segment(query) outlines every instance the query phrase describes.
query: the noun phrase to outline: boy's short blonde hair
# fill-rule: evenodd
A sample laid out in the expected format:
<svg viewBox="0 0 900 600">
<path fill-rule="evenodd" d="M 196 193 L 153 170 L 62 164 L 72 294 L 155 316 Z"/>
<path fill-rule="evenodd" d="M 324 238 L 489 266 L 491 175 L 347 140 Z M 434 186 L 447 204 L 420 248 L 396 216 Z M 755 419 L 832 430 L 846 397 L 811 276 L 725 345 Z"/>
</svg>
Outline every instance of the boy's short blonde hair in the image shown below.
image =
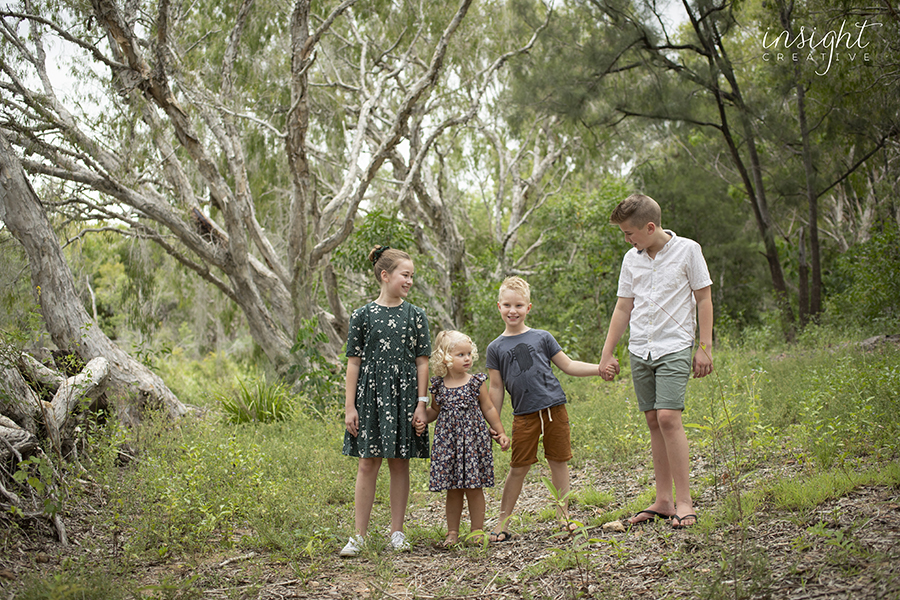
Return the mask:
<svg viewBox="0 0 900 600">
<path fill-rule="evenodd" d="M 454 330 L 443 330 L 436 335 L 433 350 L 430 359 L 430 367 L 433 374 L 443 378 L 448 372 L 448 368 L 452 363 L 452 352 L 455 346 L 462 342 L 466 342 L 470 344 L 472 348 L 472 360 L 474 364 L 478 357 L 477 347 L 473 340 L 467 335 L 461 332 Z"/>
<path fill-rule="evenodd" d="M 530 286 L 523 278 L 516 276 L 510 276 L 503 281 L 499 289 L 498 296 L 498 302 L 504 291 L 508 290 L 518 293 L 530 303 Z"/>
<path fill-rule="evenodd" d="M 641 194 L 632 194 L 617 205 L 611 214 L 610 218 L 610 222 L 617 225 L 620 225 L 627 222 L 636 227 L 642 228 L 648 223 L 653 222 L 657 227 L 661 227 L 661 210 L 657 202 L 648 196 Z"/>
</svg>

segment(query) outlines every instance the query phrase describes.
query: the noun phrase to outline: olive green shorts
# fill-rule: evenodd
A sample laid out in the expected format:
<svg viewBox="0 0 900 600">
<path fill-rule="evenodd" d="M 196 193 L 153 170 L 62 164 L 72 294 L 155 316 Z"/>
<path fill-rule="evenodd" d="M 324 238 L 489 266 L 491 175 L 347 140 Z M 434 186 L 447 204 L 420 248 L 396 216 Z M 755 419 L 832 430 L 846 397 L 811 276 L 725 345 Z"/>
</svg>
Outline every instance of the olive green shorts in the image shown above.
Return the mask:
<svg viewBox="0 0 900 600">
<path fill-rule="evenodd" d="M 684 410 L 686 387 L 691 373 L 692 361 L 692 347 L 669 354 L 656 359 L 651 356 L 647 361 L 633 354 L 630 355 L 633 384 L 638 401 L 639 410 L 643 412 L 661 409 Z"/>
</svg>

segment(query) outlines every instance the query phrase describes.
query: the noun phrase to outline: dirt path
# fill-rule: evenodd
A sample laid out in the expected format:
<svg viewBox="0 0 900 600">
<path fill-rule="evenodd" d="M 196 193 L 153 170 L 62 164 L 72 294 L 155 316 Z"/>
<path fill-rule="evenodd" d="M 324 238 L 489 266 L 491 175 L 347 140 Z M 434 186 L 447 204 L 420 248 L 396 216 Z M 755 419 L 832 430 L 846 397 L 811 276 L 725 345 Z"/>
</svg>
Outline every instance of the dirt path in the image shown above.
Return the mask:
<svg viewBox="0 0 900 600">
<path fill-rule="evenodd" d="M 511 528 L 516 536 L 508 543 L 445 550 L 431 539 L 415 538 L 411 553 L 371 552 L 354 559 L 339 559 L 339 542 L 327 554 L 305 563 L 286 562 L 283 557 L 212 549 L 198 568 L 170 562 L 145 563 L 134 576 L 151 584 L 182 582 L 185 587 L 152 598 L 331 599 L 370 598 L 396 599 L 629 598 L 774 598 L 790 600 L 838 599 L 867 600 L 900 599 L 900 489 L 889 487 L 866 487 L 811 509 L 795 512 L 776 511 L 763 503 L 756 507 L 748 528 L 674 530 L 663 521 L 618 532 L 601 528 L 602 517 L 642 492 L 640 466 L 629 471 L 602 472 L 590 464 L 572 473 L 574 489 L 611 490 L 617 499 L 608 507 L 573 506 L 571 518 L 587 525 L 572 537 L 559 536 L 557 524 L 537 520 L 549 505 L 549 493 L 537 477 L 530 476 L 516 511 L 525 517 Z M 64 552 L 36 529 L 13 540 L 8 529 L 6 543 L 0 547 L 0 598 L 12 598 L 30 572 L 56 570 L 68 553 L 85 552 L 76 545 Z M 410 523 L 442 526 L 444 517 L 441 495 L 432 494 L 410 514 Z M 701 520 L 723 501 L 726 490 L 707 489 L 695 502 Z M 774 472 L 757 472 L 757 476 L 792 476 L 790 464 Z M 496 509 L 498 488 L 489 497 L 489 514 Z M 72 523 L 73 538 L 92 535 Z M 695 459 L 695 477 L 705 469 L 702 459 Z M 107 558 L 116 554 L 112 539 Z"/>
</svg>

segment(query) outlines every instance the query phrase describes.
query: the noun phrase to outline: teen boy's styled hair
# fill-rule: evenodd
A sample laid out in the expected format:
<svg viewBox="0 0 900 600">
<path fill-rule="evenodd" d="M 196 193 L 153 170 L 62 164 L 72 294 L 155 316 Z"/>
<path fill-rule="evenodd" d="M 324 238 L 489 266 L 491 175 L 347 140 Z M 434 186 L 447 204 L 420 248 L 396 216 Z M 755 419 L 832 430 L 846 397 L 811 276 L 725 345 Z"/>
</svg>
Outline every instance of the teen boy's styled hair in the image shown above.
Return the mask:
<svg viewBox="0 0 900 600">
<path fill-rule="evenodd" d="M 373 264 L 375 276 L 380 285 L 382 281 L 380 275 L 383 270 L 390 274 L 397 268 L 398 263 L 402 260 L 412 260 L 406 252 L 387 246 L 376 245 L 370 252 L 368 256 L 369 261 Z"/>
<path fill-rule="evenodd" d="M 530 303 L 530 285 L 523 279 L 517 276 L 510 276 L 503 281 L 499 289 L 498 296 L 498 301 L 500 295 L 502 295 L 504 291 L 509 290 L 517 293 L 524 297 Z"/>
<path fill-rule="evenodd" d="M 642 228 L 648 223 L 653 222 L 657 227 L 661 227 L 661 210 L 657 202 L 648 196 L 641 194 L 632 194 L 616 206 L 610 217 L 610 222 L 614 224 L 619 225 L 628 222 L 635 227 Z"/>
<path fill-rule="evenodd" d="M 462 342 L 466 342 L 470 344 L 472 349 L 472 360 L 473 364 L 478 358 L 477 347 L 473 340 L 467 335 L 455 330 L 445 330 L 438 333 L 435 339 L 433 351 L 430 360 L 430 365 L 432 373 L 440 377 L 446 376 L 448 372 L 448 368 L 452 363 L 452 352 L 456 345 Z"/>
</svg>

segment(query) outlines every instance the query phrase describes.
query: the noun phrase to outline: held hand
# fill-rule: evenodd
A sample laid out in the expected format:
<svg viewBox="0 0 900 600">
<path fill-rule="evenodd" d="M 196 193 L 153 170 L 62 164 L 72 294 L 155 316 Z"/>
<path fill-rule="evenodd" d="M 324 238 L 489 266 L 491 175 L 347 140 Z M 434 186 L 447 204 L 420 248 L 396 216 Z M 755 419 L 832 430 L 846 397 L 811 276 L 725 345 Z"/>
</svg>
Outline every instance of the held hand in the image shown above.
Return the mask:
<svg viewBox="0 0 900 600">
<path fill-rule="evenodd" d="M 610 358 L 603 359 L 599 365 L 600 375 L 605 381 L 612 381 L 620 371 L 619 362 L 617 358 L 613 357 L 608 357 Z"/>
<path fill-rule="evenodd" d="M 711 355 L 711 350 L 708 346 L 698 348 L 693 359 L 693 372 L 695 378 L 702 378 L 713 372 L 713 363 Z"/>
<path fill-rule="evenodd" d="M 354 408 L 346 409 L 345 422 L 345 428 L 353 437 L 357 437 L 358 433 L 359 423 L 358 411 Z"/>
<path fill-rule="evenodd" d="M 506 451 L 510 448 L 511 442 L 508 437 L 504 434 L 498 434 L 496 438 L 495 438 L 498 442 L 500 446 L 502 451 Z"/>
<path fill-rule="evenodd" d="M 417 435 L 421 436 L 427 429 L 427 410 L 425 402 L 419 402 L 413 416 L 413 424 L 416 429 Z M 421 432 L 419 429 L 417 422 L 421 424 Z"/>
<path fill-rule="evenodd" d="M 499 438 L 500 434 L 497 433 L 497 431 L 490 427 L 488 429 L 490 437 L 495 441 L 500 442 Z"/>
</svg>

